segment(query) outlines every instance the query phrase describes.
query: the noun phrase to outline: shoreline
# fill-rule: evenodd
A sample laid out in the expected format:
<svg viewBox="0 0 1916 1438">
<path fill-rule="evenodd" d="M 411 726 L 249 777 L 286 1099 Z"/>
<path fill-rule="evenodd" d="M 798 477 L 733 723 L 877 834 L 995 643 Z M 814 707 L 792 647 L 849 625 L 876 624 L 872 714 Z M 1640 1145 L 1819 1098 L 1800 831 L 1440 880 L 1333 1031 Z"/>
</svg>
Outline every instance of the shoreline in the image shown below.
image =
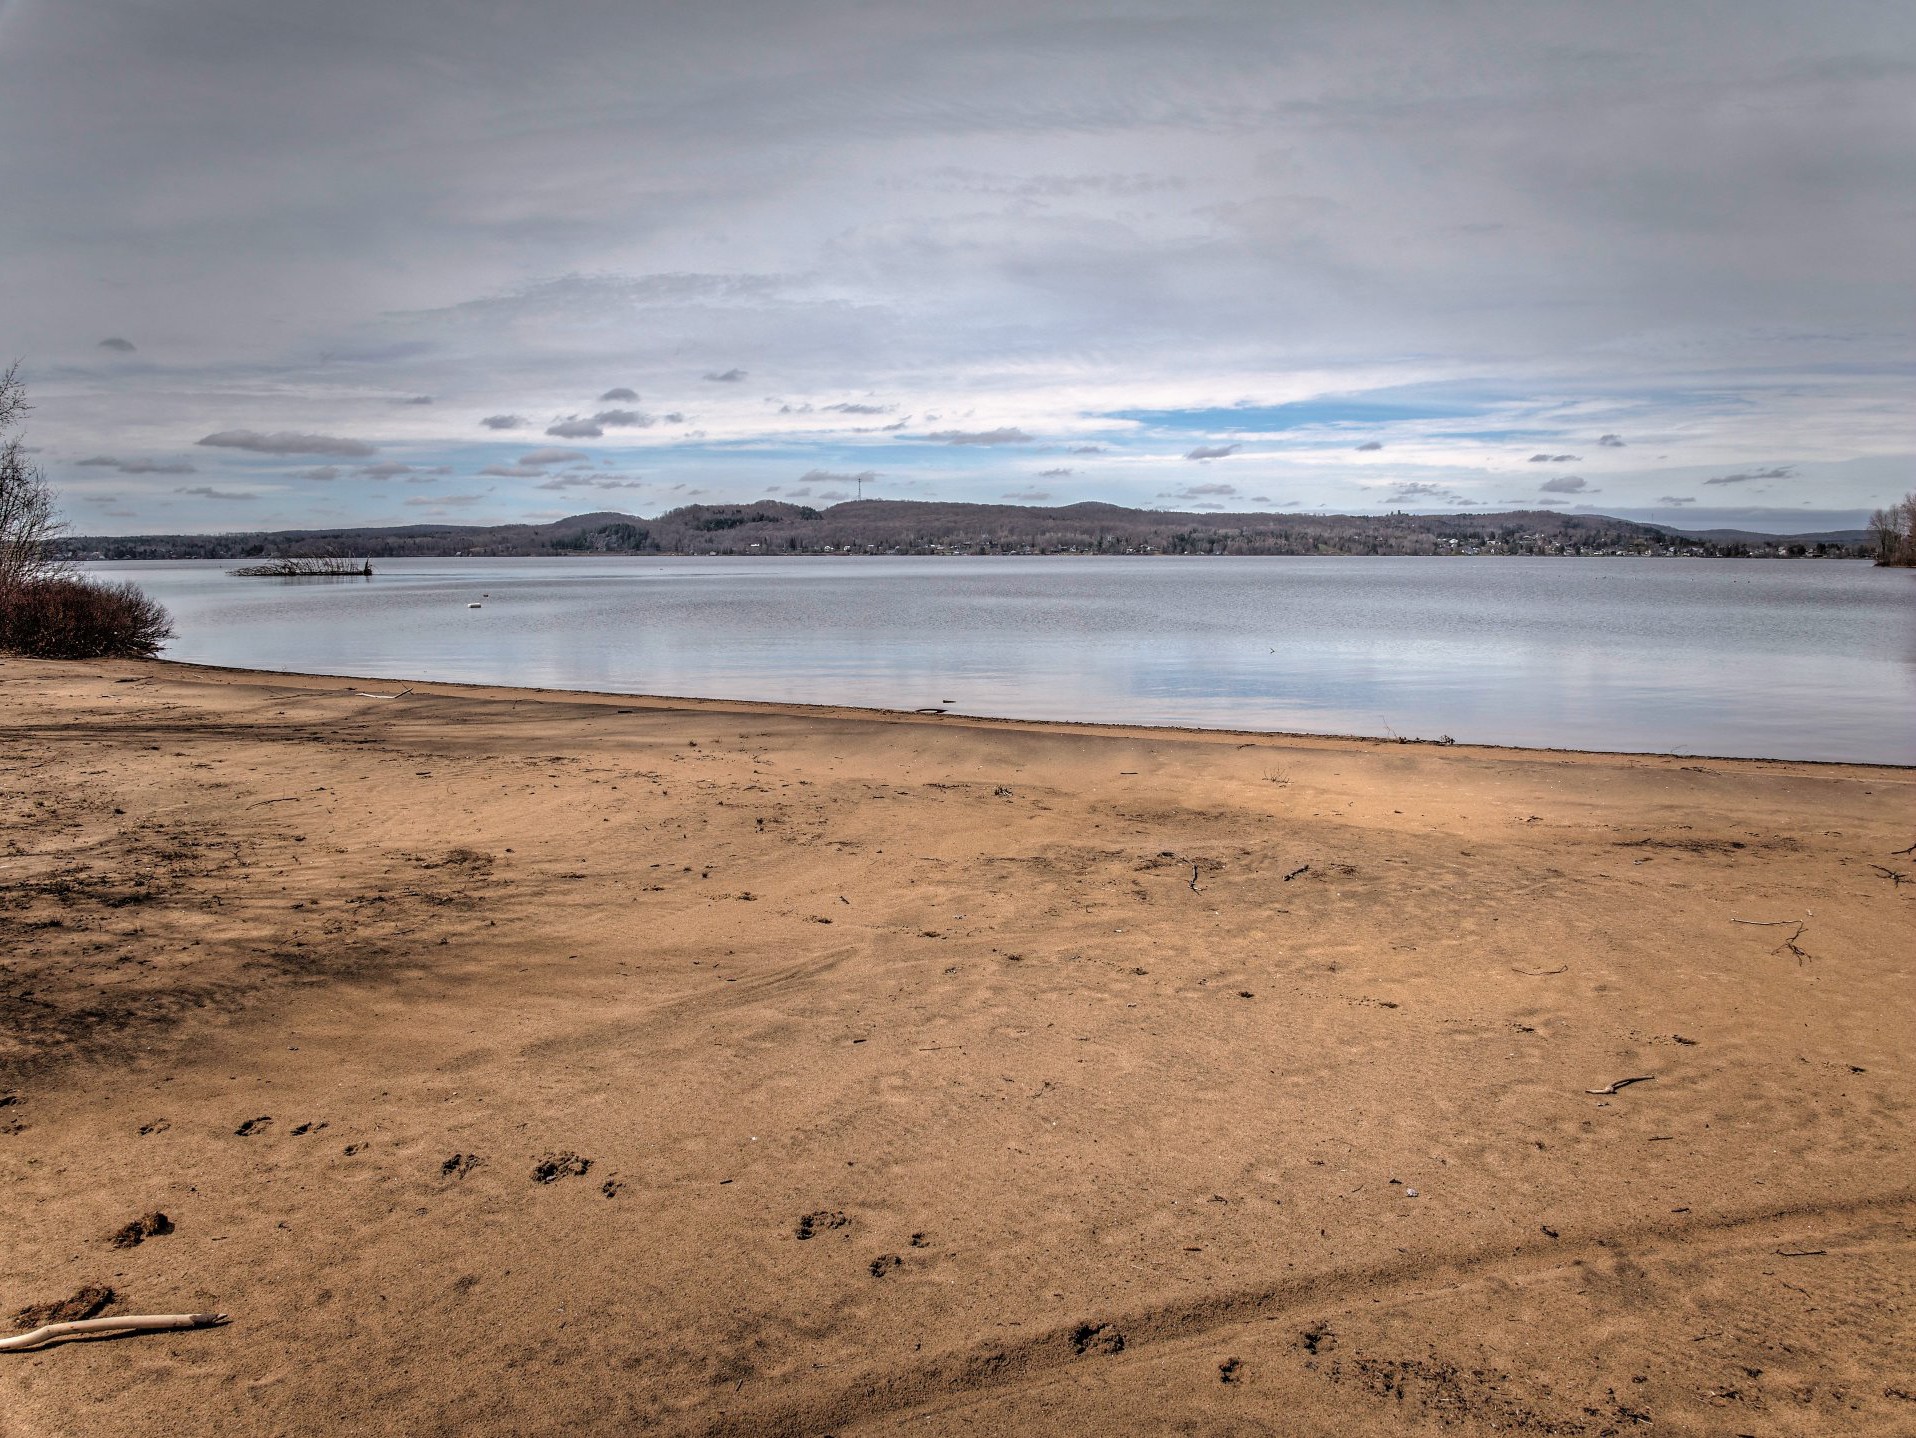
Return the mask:
<svg viewBox="0 0 1916 1438">
<path fill-rule="evenodd" d="M 1484 1438 L 1506 1431 L 1891 1435 L 1907 1431 L 1916 1358 L 1916 1197 L 1909 1170 L 1914 773 L 1897 767 L 1598 753 L 1090 725 L 446 684 L 387 699 L 406 682 L 129 661 L 0 663 L 0 1170 L 11 1226 L 0 1256 L 0 1314 L 110 1288 L 109 1312 L 227 1312 L 228 1327 L 0 1355 L 5 1431 L 139 1435 L 172 1431 L 817 1434 L 1178 1431 Z"/>
<path fill-rule="evenodd" d="M 1110 737 L 1151 736 L 1250 741 L 1318 741 L 1356 746 L 1415 747 L 1473 753 L 1612 759 L 1664 759 L 1681 762 L 1872 769 L 1916 773 L 1916 765 L 1881 761 L 1803 759 L 1657 751 L 1585 749 L 1291 730 L 1258 730 L 1122 723 L 1091 720 L 1036 719 L 781 700 L 752 700 L 497 684 L 410 677 L 338 674 L 219 665 L 157 658 L 127 663 L 148 663 L 202 675 L 268 679 L 335 680 L 349 684 L 428 686 L 476 695 L 526 696 L 661 709 L 711 710 L 717 712 L 781 714 L 797 717 L 868 718 L 874 722 L 942 724 Z"/>
</svg>

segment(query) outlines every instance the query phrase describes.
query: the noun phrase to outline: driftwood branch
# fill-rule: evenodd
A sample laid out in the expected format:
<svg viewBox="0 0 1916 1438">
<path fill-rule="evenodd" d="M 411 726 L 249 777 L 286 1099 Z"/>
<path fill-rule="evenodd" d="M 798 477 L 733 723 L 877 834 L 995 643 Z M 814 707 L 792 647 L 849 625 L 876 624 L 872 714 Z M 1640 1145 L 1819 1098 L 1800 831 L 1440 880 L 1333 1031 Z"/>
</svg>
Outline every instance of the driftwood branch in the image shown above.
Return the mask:
<svg viewBox="0 0 1916 1438">
<path fill-rule="evenodd" d="M 21 1351 L 35 1348 L 60 1339 L 123 1332 L 193 1329 L 223 1325 L 229 1321 L 227 1315 L 219 1313 L 132 1315 L 47 1324 L 25 1333 L 0 1339 L 0 1351 Z"/>
<path fill-rule="evenodd" d="M 1631 1077 L 1622 1078 L 1600 1088 L 1585 1090 L 1586 1093 L 1596 1095 L 1615 1095 L 1624 1087 L 1634 1084 L 1653 1080 L 1654 1075 L 1642 1075 Z"/>
<path fill-rule="evenodd" d="M 1568 965 L 1563 965 L 1553 969 L 1531 970 L 1511 965 L 1511 971 L 1524 976 L 1537 977 L 1557 975 L 1567 971 Z"/>
</svg>

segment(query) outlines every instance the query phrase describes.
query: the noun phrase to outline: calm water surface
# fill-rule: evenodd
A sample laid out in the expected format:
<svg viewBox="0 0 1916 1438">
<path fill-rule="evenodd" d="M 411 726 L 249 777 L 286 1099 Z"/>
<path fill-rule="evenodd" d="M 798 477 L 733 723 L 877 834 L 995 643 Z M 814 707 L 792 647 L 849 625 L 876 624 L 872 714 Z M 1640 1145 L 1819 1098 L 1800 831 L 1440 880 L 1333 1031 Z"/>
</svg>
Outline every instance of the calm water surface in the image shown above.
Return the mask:
<svg viewBox="0 0 1916 1438">
<path fill-rule="evenodd" d="M 166 657 L 214 665 L 641 693 L 951 710 L 993 716 L 1422 737 L 1529 746 L 1916 763 L 1916 574 L 1857 563 L 1648 559 L 862 559 L 386 560 L 371 580 L 234 579 L 222 563 L 106 564 L 94 572 L 138 582 L 173 610 L 178 634 Z"/>
</svg>

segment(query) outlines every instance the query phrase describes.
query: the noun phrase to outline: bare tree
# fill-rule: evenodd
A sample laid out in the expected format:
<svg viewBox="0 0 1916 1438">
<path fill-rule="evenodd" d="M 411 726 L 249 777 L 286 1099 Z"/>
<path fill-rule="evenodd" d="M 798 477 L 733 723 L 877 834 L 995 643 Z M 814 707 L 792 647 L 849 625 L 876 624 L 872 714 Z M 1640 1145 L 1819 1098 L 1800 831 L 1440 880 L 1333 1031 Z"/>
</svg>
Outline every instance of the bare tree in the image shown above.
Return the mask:
<svg viewBox="0 0 1916 1438">
<path fill-rule="evenodd" d="M 36 580 L 56 577 L 64 567 L 50 555 L 49 544 L 65 528 L 56 515 L 53 495 L 42 471 L 28 460 L 19 425 L 28 408 L 24 383 L 20 378 L 17 361 L 0 376 L 0 484 L 0 594 L 6 594 Z"/>
<path fill-rule="evenodd" d="M 1912 493 L 1903 499 L 1873 513 L 1869 525 L 1877 551 L 1877 564 L 1887 566 L 1916 566 L 1916 493 Z"/>
</svg>

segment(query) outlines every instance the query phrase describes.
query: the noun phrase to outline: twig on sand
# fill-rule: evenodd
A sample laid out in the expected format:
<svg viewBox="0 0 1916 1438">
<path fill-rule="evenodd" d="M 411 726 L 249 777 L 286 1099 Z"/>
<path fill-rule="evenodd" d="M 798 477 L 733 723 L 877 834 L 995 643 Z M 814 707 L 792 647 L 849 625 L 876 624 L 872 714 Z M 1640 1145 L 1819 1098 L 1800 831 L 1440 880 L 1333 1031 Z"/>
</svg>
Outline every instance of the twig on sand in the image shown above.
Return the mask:
<svg viewBox="0 0 1916 1438">
<path fill-rule="evenodd" d="M 411 694 L 414 690 L 410 687 L 396 693 L 381 693 L 355 690 L 350 692 L 359 697 L 367 697 L 379 699 L 393 699 Z"/>
<path fill-rule="evenodd" d="M 1199 866 L 1193 863 L 1193 870 L 1192 875 L 1189 881 L 1189 886 L 1194 893 L 1198 893 L 1203 892 L 1198 888 Z"/>
<path fill-rule="evenodd" d="M 1827 1250 L 1779 1250 L 1774 1251 L 1777 1256 L 1795 1258 L 1813 1256 L 1823 1256 L 1827 1255 Z"/>
<path fill-rule="evenodd" d="M 1891 851 L 1891 856 L 1904 856 L 1916 854 L 1916 842 L 1910 846 L 1896 851 Z"/>
<path fill-rule="evenodd" d="M 1730 921 L 1734 924 L 1765 927 L 1785 926 L 1801 921 L 1794 919 L 1788 919 L 1776 921 L 1756 921 L 1733 917 Z"/>
<path fill-rule="evenodd" d="M 1634 1084 L 1653 1080 L 1654 1075 L 1643 1075 L 1619 1079 L 1601 1088 L 1589 1089 L 1584 1092 L 1594 1095 L 1615 1095 L 1624 1087 Z"/>
<path fill-rule="evenodd" d="M 224 1325 L 230 1319 L 222 1313 L 132 1315 L 47 1324 L 25 1333 L 0 1339 L 0 1351 L 18 1351 L 30 1349 L 62 1338 L 121 1332 L 191 1329 Z"/>
<path fill-rule="evenodd" d="M 1894 885 L 1899 887 L 1908 880 L 1909 874 L 1892 870 L 1886 867 L 1872 864 L 1871 868 L 1881 876 L 1891 879 Z"/>
<path fill-rule="evenodd" d="M 1553 969 L 1531 970 L 1511 965 L 1511 971 L 1521 975 L 1533 977 L 1549 976 L 1567 972 L 1567 964 Z"/>
<path fill-rule="evenodd" d="M 1797 941 L 1806 930 L 1806 925 L 1799 923 L 1795 932 L 1775 948 L 1774 953 L 1786 949 L 1796 957 L 1800 965 L 1805 962 L 1811 957 L 1797 945 Z"/>
<path fill-rule="evenodd" d="M 1289 882 L 1299 876 L 1310 871 L 1310 865 L 1307 863 L 1287 873 L 1283 877 L 1283 882 Z"/>
</svg>

